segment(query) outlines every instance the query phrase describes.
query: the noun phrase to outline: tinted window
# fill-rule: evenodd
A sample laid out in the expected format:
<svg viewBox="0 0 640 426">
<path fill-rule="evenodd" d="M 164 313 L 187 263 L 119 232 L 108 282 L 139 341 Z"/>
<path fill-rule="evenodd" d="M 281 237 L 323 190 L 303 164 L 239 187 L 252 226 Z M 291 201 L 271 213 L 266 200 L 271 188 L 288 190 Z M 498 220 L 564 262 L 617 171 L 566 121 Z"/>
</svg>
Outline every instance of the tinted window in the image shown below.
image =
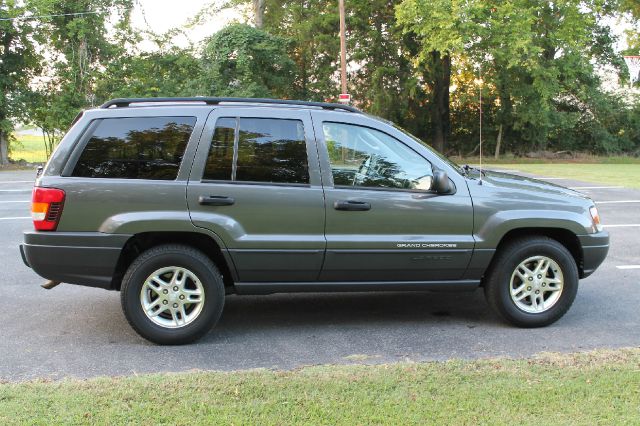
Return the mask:
<svg viewBox="0 0 640 426">
<path fill-rule="evenodd" d="M 196 121 L 196 117 L 146 117 L 144 118 L 117 118 L 100 120 L 78 161 L 72 175 L 81 177 L 175 180 L 188 141 Z"/>
<path fill-rule="evenodd" d="M 339 186 L 351 186 L 389 188 L 420 190 L 429 190 L 432 182 L 432 168 L 429 162 L 414 151 L 396 139 L 382 132 L 372 129 L 359 126 L 328 122 L 323 124 L 323 130 L 332 170 L 334 185 Z"/>
<path fill-rule="evenodd" d="M 204 172 L 203 179 L 275 183 L 296 183 L 305 184 L 309 183 L 307 155 L 303 124 L 300 120 L 249 118 L 220 118 L 217 122 Z M 236 157 L 234 165 L 234 140 L 236 126 L 239 130 Z"/>
<path fill-rule="evenodd" d="M 232 180 L 232 170 L 234 146 L 234 136 L 237 122 L 235 118 L 221 118 L 217 121 L 214 134 L 212 140 L 204 173 L 203 179 L 214 180 Z"/>
<path fill-rule="evenodd" d="M 303 124 L 300 120 L 241 118 L 239 128 L 239 137 L 236 174 L 235 181 L 246 181 L 284 183 L 309 183 L 307 155 Z"/>
</svg>

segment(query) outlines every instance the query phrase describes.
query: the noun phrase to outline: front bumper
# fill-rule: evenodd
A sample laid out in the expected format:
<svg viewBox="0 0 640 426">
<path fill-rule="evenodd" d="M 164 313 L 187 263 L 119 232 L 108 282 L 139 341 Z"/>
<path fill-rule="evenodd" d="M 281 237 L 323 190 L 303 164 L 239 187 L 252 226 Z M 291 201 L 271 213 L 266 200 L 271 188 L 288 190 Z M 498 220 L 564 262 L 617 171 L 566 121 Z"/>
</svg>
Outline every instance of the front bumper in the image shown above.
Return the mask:
<svg viewBox="0 0 640 426">
<path fill-rule="evenodd" d="M 582 266 L 580 272 L 580 278 L 585 278 L 592 274 L 606 258 L 609 248 L 609 235 L 605 230 L 598 233 L 578 236 L 582 250 Z"/>
<path fill-rule="evenodd" d="M 24 263 L 30 267 L 39 275 L 49 280 L 108 289 L 112 288 L 112 277 L 123 247 L 131 235 L 85 232 L 69 233 L 55 232 L 25 232 L 24 237 L 24 243 L 19 247 Z"/>
</svg>

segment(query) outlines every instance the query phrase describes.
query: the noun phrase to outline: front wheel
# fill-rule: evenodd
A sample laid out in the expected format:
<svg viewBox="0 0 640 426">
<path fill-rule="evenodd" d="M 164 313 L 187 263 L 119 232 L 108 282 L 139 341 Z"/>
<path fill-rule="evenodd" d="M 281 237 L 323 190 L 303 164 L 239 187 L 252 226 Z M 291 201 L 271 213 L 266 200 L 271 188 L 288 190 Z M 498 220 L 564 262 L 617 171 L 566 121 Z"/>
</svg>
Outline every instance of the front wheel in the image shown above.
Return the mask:
<svg viewBox="0 0 640 426">
<path fill-rule="evenodd" d="M 540 327 L 548 325 L 556 321 L 566 313 L 574 301 L 577 292 L 579 276 L 575 261 L 570 252 L 556 240 L 540 236 L 532 236 L 516 240 L 501 248 L 486 278 L 485 285 L 485 294 L 488 302 L 495 311 L 508 321 L 520 327 Z"/>
<path fill-rule="evenodd" d="M 219 319 L 223 309 L 225 292 L 222 278 L 218 270 L 211 260 L 201 252 L 190 247 L 178 245 L 161 245 L 145 251 L 132 263 L 124 277 L 121 290 L 121 301 L 124 313 L 132 328 L 144 338 L 158 344 L 182 344 L 194 341 L 209 331 Z"/>
</svg>

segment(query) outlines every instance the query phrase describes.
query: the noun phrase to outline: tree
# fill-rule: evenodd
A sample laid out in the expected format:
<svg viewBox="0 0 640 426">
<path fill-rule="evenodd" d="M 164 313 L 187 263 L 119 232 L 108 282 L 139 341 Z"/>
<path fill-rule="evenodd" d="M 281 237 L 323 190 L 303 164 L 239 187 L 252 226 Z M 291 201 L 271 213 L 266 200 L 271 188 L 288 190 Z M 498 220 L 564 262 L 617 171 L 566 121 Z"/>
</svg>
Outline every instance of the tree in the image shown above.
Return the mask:
<svg viewBox="0 0 640 426">
<path fill-rule="evenodd" d="M 599 18 L 611 12 L 598 1 L 582 1 L 565 0 L 552 2 L 540 2 L 529 0 L 512 0 L 491 9 L 483 24 L 477 51 L 487 53 L 494 72 L 492 80 L 496 88 L 496 95 L 500 101 L 496 124 L 504 127 L 507 134 L 516 138 L 522 146 L 518 149 L 580 149 L 574 142 L 577 138 L 568 138 L 566 134 L 579 134 L 576 130 L 580 125 L 588 122 L 592 123 L 591 129 L 600 129 L 598 113 L 603 110 L 596 107 L 596 100 L 602 92 L 600 80 L 595 71 L 594 64 L 620 65 L 612 49 L 613 39 L 607 26 Z"/>
<path fill-rule="evenodd" d="M 146 52 L 124 55 L 108 64 L 100 79 L 96 83 L 95 91 L 97 99 L 103 100 L 120 97 L 173 97 L 196 96 L 203 93 L 198 85 L 198 81 L 202 75 L 202 63 L 194 54 L 191 49 L 180 49 L 175 47 L 161 52 Z"/>
<path fill-rule="evenodd" d="M 411 59 L 417 50 L 415 39 L 402 34 L 395 22 L 394 10 L 397 0 L 352 0 L 347 3 L 347 60 L 351 65 L 348 71 L 348 86 L 355 105 L 372 113 L 395 121 L 421 137 L 429 137 L 429 109 L 425 108 L 426 94 L 419 83 L 421 68 L 415 69 Z M 339 45 L 339 16 L 337 4 L 334 0 L 267 0 L 265 8 L 264 29 L 289 40 L 288 54 L 295 62 L 297 71 L 292 96 L 303 100 L 336 101 L 338 93 Z"/>
<path fill-rule="evenodd" d="M 0 0 L 0 17 L 7 19 L 0 21 L 0 156 L 0 166 L 8 163 L 9 145 L 14 126 L 14 120 L 24 118 L 25 113 L 24 102 L 29 90 L 29 83 L 31 79 L 39 69 L 39 57 L 34 47 L 35 27 L 26 17 L 34 13 L 32 9 L 23 3 L 10 0 Z"/>
<path fill-rule="evenodd" d="M 452 67 L 452 55 L 462 55 L 468 47 L 477 41 L 478 16 L 483 10 L 483 2 L 476 0 L 434 0 L 428 2 L 424 0 L 404 0 L 397 6 L 396 15 L 399 23 L 407 33 L 415 34 L 420 45 L 415 61 L 416 67 L 423 67 L 427 72 L 423 73 L 424 81 L 430 92 L 429 106 L 431 113 L 432 141 L 436 149 L 442 152 L 445 151 L 451 127 L 450 120 L 450 91 Z"/>
<path fill-rule="evenodd" d="M 272 35 L 253 27 L 242 24 L 231 24 L 212 36 L 206 43 L 203 53 L 203 76 L 200 85 L 204 93 L 215 96 L 262 97 L 270 97 L 291 98 L 291 86 L 295 77 L 295 64 L 287 54 L 287 41 L 280 37 Z"/>
<path fill-rule="evenodd" d="M 636 19 L 640 19 L 640 4 L 635 0 L 620 0 L 618 7 L 620 11 L 631 14 Z"/>
<path fill-rule="evenodd" d="M 401 29 L 395 23 L 395 7 L 398 2 L 391 0 L 373 0 L 369 1 L 353 1 L 349 3 L 349 35 L 348 50 L 351 62 L 355 64 L 351 77 L 352 89 L 359 106 L 374 114 L 394 121 L 421 137 L 429 137 L 428 131 L 429 121 L 428 109 L 424 107 L 426 97 L 421 81 L 424 68 L 411 62 L 416 50 L 415 39 L 402 33 Z"/>
<path fill-rule="evenodd" d="M 133 0 L 30 0 L 35 10 L 41 16 L 56 15 L 39 20 L 38 27 L 47 42 L 44 47 L 47 53 L 49 66 L 44 70 L 46 77 L 40 84 L 31 100 L 29 116 L 31 121 L 42 128 L 50 146 L 54 145 L 81 109 L 94 106 L 102 101 L 97 96 L 97 86 L 104 78 L 105 69 L 112 63 L 125 55 L 127 44 L 131 44 L 135 39 L 130 28 L 129 17 Z M 75 14 L 83 11 L 98 11 L 91 14 Z"/>
<path fill-rule="evenodd" d="M 337 78 L 339 47 L 339 41 L 337 37 L 339 24 L 337 2 L 324 0 L 265 0 L 264 30 L 287 40 L 287 54 L 294 61 L 296 70 L 290 97 L 306 100 L 322 101 L 337 98 Z"/>
<path fill-rule="evenodd" d="M 571 0 L 546 1 L 528 0 L 511 0 L 490 4 L 476 0 L 466 1 L 439 1 L 404 0 L 397 9 L 397 18 L 407 31 L 416 34 L 421 46 L 417 60 L 426 62 L 437 72 L 430 86 L 436 102 L 433 107 L 438 114 L 442 113 L 442 124 L 434 123 L 437 143 L 439 126 L 446 133 L 447 113 L 442 100 L 448 96 L 447 71 L 447 57 L 451 58 L 453 65 L 449 72 L 459 75 L 477 73 L 481 64 L 484 70 L 483 80 L 490 112 L 495 107 L 496 113 L 485 117 L 493 134 L 505 135 L 519 141 L 520 145 L 511 147 L 517 150 L 533 149 L 546 149 L 554 144 L 568 144 L 558 136 L 588 119 L 598 121 L 592 101 L 600 91 L 600 81 L 595 72 L 594 64 L 616 64 L 616 59 L 612 48 L 613 40 L 601 17 L 611 13 L 610 6 L 598 0 L 585 1 Z M 475 84 L 474 80 L 468 79 L 463 84 Z"/>
</svg>

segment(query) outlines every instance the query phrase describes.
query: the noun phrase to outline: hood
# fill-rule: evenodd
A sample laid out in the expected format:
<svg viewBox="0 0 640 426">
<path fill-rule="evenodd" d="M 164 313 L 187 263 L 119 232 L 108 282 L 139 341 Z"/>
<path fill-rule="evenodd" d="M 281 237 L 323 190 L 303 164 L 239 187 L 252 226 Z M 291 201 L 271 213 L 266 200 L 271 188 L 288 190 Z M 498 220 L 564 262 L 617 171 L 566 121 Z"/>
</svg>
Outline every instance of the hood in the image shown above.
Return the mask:
<svg viewBox="0 0 640 426">
<path fill-rule="evenodd" d="M 588 196 L 574 190 L 558 185 L 544 181 L 513 174 L 486 170 L 482 178 L 483 182 L 483 186 L 491 187 L 497 190 L 526 193 L 543 197 L 546 196 L 567 196 L 584 200 L 590 200 Z M 477 174 L 474 174 L 474 178 L 477 179 Z"/>
</svg>

